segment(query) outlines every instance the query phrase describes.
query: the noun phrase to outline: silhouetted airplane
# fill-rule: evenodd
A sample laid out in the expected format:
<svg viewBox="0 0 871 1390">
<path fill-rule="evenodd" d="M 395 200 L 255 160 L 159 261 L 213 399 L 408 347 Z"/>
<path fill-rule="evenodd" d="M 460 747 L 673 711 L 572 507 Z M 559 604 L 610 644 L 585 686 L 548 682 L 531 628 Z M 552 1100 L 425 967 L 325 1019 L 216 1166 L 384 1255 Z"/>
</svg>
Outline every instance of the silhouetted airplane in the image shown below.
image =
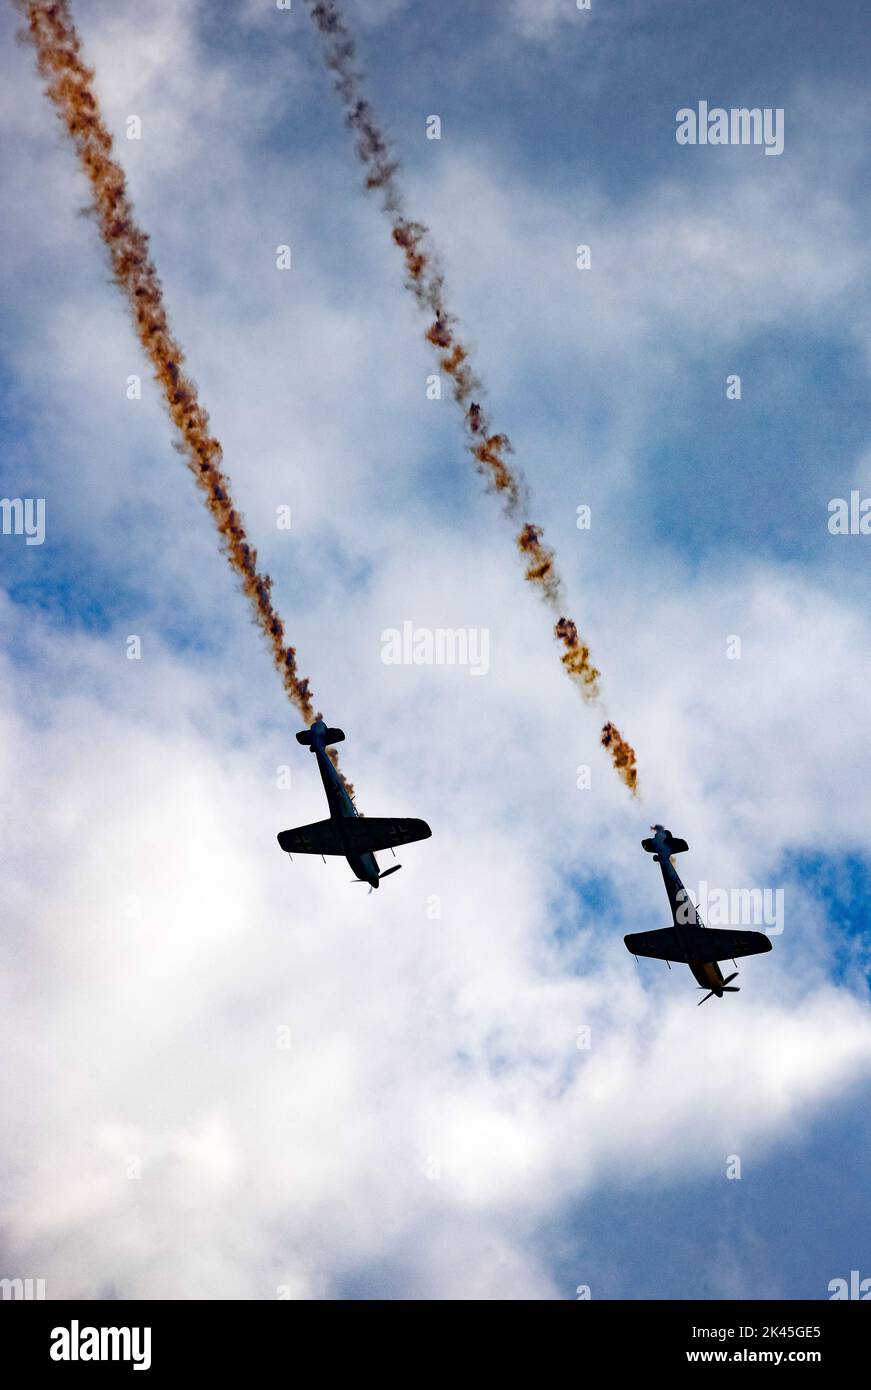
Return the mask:
<svg viewBox="0 0 871 1390">
<path fill-rule="evenodd" d="M 370 890 L 379 886 L 379 881 L 402 867 L 398 864 L 381 873 L 374 857 L 375 852 L 431 837 L 431 829 L 427 823 L 418 819 L 360 817 L 325 748 L 345 739 L 342 730 L 328 727 L 323 720 L 317 720 L 309 730 L 296 733 L 297 742 L 308 746 L 317 759 L 330 811 L 329 819 L 281 832 L 277 837 L 280 846 L 285 852 L 343 855 L 358 880 L 370 883 Z"/>
<path fill-rule="evenodd" d="M 688 964 L 700 987 L 709 991 L 699 1003 L 703 1003 L 714 994 L 720 999 L 725 992 L 738 992 L 738 987 L 729 984 L 737 975 L 737 971 L 724 979 L 717 962 L 771 951 L 771 940 L 762 932 L 705 928 L 671 861 L 671 856 L 688 850 L 687 843 L 659 825 L 650 827 L 656 834 L 642 841 L 643 848 L 654 855 L 654 861 L 659 863 L 673 915 L 673 927 L 655 931 L 624 936 L 625 945 L 635 955 Z"/>
</svg>

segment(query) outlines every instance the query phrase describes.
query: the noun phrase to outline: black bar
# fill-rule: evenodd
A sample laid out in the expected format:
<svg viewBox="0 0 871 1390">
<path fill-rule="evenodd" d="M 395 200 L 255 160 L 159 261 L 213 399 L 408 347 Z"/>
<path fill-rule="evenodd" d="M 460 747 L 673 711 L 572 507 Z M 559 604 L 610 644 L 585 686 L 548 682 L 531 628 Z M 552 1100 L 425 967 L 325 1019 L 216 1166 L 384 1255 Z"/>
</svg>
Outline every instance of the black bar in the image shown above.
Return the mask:
<svg viewBox="0 0 871 1390">
<path fill-rule="evenodd" d="M 536 1347 L 553 1368 L 553 1352 L 563 1352 L 578 1366 L 606 1368 L 612 1374 L 689 1367 L 703 1374 L 713 1365 L 768 1365 L 772 1372 L 794 1365 L 809 1365 L 829 1377 L 861 1365 L 871 1323 L 861 1304 L 867 1297 L 855 1300 L 775 1302 L 611 1302 L 580 1299 L 570 1304 L 538 1303 L 512 1312 L 503 1337 L 492 1336 L 499 1314 L 476 1303 L 468 1309 L 453 1302 L 433 1312 L 421 1304 L 383 1307 L 369 1305 L 362 1316 L 353 1302 L 81 1301 L 10 1301 L 1 1304 L 0 1337 L 4 1369 L 14 1364 L 19 1377 L 48 1371 L 51 1377 L 133 1375 L 136 1359 L 142 1364 L 141 1379 L 195 1373 L 200 1384 L 256 1368 L 286 1375 L 306 1349 L 332 1370 L 344 1356 L 355 1375 L 363 1374 L 378 1337 L 381 1369 L 403 1363 L 406 1376 L 413 1368 L 397 1351 L 413 1319 L 432 1320 L 432 1337 L 426 1341 L 425 1366 L 430 1377 L 441 1347 L 446 1369 L 490 1359 L 489 1372 L 518 1348 L 518 1335 L 529 1353 Z M 471 1335 L 468 1356 L 448 1334 L 465 1326 Z M 324 1331 L 334 1333 L 349 1323 L 347 1338 L 322 1340 Z M 547 1343 L 526 1340 L 544 1330 Z M 106 1360 L 84 1359 L 93 1351 L 102 1352 Z M 52 1359 L 54 1350 L 78 1359 Z"/>
</svg>

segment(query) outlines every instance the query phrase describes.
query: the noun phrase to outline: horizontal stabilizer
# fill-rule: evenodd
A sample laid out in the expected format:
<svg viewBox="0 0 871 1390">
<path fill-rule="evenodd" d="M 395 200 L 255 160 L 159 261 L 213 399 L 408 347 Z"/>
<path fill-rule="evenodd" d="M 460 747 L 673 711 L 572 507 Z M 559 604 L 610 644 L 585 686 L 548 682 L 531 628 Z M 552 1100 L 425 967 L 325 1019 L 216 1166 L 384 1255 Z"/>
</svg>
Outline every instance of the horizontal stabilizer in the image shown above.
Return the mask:
<svg viewBox="0 0 871 1390">
<path fill-rule="evenodd" d="M 651 932 L 628 935 L 624 937 L 625 946 L 634 955 L 680 963 L 711 963 L 771 951 L 771 939 L 762 932 L 727 929 L 715 929 L 687 926 L 679 932 L 673 927 Z"/>
<path fill-rule="evenodd" d="M 343 731 L 337 728 L 325 727 L 322 731 L 318 731 L 318 741 L 325 747 L 345 740 L 345 735 Z M 310 729 L 296 733 L 296 739 L 300 744 L 311 747 L 314 742 L 314 732 Z"/>
<path fill-rule="evenodd" d="M 332 822 L 327 819 L 321 821 L 281 832 L 277 837 L 281 849 L 288 853 L 301 853 L 341 855 L 346 851 Z"/>
<path fill-rule="evenodd" d="M 688 851 L 689 846 L 684 839 L 677 837 L 666 831 L 664 835 L 664 847 L 668 856 Z M 659 849 L 656 839 L 649 837 L 641 841 L 643 849 L 652 854 L 656 854 Z"/>
</svg>

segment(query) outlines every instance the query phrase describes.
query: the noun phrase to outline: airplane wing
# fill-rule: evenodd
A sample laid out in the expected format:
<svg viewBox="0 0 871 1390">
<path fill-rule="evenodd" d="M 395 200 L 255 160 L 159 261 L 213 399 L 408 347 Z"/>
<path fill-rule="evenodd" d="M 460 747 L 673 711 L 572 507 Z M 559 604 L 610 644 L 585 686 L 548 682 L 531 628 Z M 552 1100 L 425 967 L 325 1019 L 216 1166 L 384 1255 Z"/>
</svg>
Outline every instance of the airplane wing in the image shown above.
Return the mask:
<svg viewBox="0 0 871 1390">
<path fill-rule="evenodd" d="M 628 950 L 635 955 L 665 960 L 678 963 L 710 963 L 771 951 L 771 940 L 764 933 L 739 930 L 686 927 L 683 932 L 686 948 L 682 945 L 676 929 L 671 928 L 625 936 L 624 941 Z"/>
<path fill-rule="evenodd" d="M 291 853 L 302 853 L 342 855 L 346 852 L 332 823 L 328 818 L 311 824 L 287 830 L 278 834 L 278 842 L 282 850 Z"/>
<path fill-rule="evenodd" d="M 349 835 L 352 848 L 359 853 L 370 853 L 429 838 L 432 832 L 428 824 L 424 820 L 409 818 L 384 818 L 361 816 L 345 824 L 345 830 Z"/>
<path fill-rule="evenodd" d="M 661 930 L 624 936 L 624 941 L 627 948 L 633 955 L 677 962 L 686 962 L 684 952 L 674 928 L 666 928 Z"/>
<path fill-rule="evenodd" d="M 772 949 L 771 939 L 763 933 L 754 931 L 707 928 L 699 928 L 692 931 L 691 956 L 692 960 L 708 963 L 733 959 L 767 952 Z"/>
</svg>

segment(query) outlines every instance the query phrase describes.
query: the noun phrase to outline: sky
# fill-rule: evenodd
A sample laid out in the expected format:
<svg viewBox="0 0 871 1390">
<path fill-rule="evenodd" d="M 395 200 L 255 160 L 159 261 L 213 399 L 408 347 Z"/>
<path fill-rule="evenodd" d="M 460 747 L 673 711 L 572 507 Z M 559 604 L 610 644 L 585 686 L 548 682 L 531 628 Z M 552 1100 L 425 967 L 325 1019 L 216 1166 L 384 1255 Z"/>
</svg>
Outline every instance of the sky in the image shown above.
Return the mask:
<svg viewBox="0 0 871 1390">
<path fill-rule="evenodd" d="M 0 11 L 2 496 L 45 499 L 45 541 L 0 534 L 0 737 L 4 907 L 0 937 L 0 1277 L 45 1278 L 48 1297 L 541 1299 L 827 1298 L 830 1280 L 871 1274 L 869 921 L 869 536 L 830 533 L 830 501 L 871 495 L 867 18 L 860 2 L 698 5 L 685 0 L 504 0 L 348 4 L 369 92 L 399 156 L 408 211 L 429 225 L 494 424 L 507 432 L 566 581 L 567 602 L 601 671 L 605 707 L 639 752 L 640 798 L 630 798 L 597 742 L 604 711 L 586 706 L 561 670 L 549 612 L 524 583 L 509 524 L 468 458 L 451 396 L 427 397 L 434 361 L 377 200 L 368 196 L 304 6 L 77 0 L 74 13 L 178 335 L 315 702 L 348 735 L 341 756 L 364 813 L 425 817 L 434 836 L 401 852 L 402 871 L 369 896 L 342 862 L 281 855 L 275 833 L 325 814 L 317 771 L 292 736 L 300 726 L 222 556 L 106 265 L 77 163 L 44 96 L 11 6 Z M 628 955 L 623 934 L 669 924 L 660 874 L 639 843 L 655 821 L 690 843 L 677 866 L 692 894 L 757 887 L 784 893 L 770 955 L 740 962 L 740 992 L 699 1008 L 690 972 Z M 699 103 L 784 109 L 784 148 L 678 145 L 675 115 Z M 488 633 L 487 667 L 385 664 L 383 634 L 404 624 Z"/>
</svg>

